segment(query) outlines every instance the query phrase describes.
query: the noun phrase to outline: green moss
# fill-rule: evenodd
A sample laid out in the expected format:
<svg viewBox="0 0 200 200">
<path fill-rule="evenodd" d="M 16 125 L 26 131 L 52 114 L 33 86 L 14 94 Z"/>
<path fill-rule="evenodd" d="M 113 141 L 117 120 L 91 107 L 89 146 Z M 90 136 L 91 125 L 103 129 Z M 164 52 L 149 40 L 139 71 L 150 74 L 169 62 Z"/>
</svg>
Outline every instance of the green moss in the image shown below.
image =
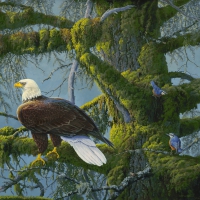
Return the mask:
<svg viewBox="0 0 200 200">
<path fill-rule="evenodd" d="M 181 119 L 180 122 L 180 134 L 181 136 L 188 135 L 188 133 L 193 133 L 199 130 L 200 128 L 200 117 L 192 117 L 194 118 L 189 118 Z"/>
<path fill-rule="evenodd" d="M 167 66 L 166 59 L 163 53 L 159 51 L 159 50 L 153 42 L 146 44 L 142 47 L 138 60 L 140 64 L 141 68 L 141 71 L 145 74 L 152 74 L 152 75 L 161 73 L 159 74 L 167 73 L 168 71 Z"/>
<path fill-rule="evenodd" d="M 49 30 L 45 29 L 41 29 L 39 32 L 40 40 L 40 47 L 39 47 L 41 51 L 42 51 L 47 48 L 48 42 L 50 36 L 49 35 Z"/>
<path fill-rule="evenodd" d="M 123 165 L 121 166 L 117 166 L 109 172 L 108 177 L 109 177 L 108 180 L 107 179 L 109 185 L 114 184 L 119 185 L 124 178 L 124 167 Z"/>
<path fill-rule="evenodd" d="M 83 18 L 74 24 L 73 28 L 71 29 L 72 39 L 73 45 L 78 55 L 82 54 L 85 52 L 89 51 L 89 48 L 95 46 L 96 41 L 97 41 L 101 34 L 101 26 L 99 22 L 100 19 L 99 18 L 91 19 L 87 18 Z"/>
<path fill-rule="evenodd" d="M 100 105 L 102 101 L 105 101 L 105 96 L 106 95 L 102 94 L 96 97 L 91 101 L 86 103 L 80 107 L 80 108 L 84 110 L 88 110 L 95 105 L 99 104 L 100 102 Z"/>
<path fill-rule="evenodd" d="M 192 188 L 192 186 L 194 186 L 195 179 L 198 179 L 199 175 L 197 168 L 198 169 L 200 165 L 199 166 L 198 160 L 191 159 L 191 158 L 187 156 L 183 157 L 177 156 L 166 156 L 162 159 L 158 160 L 159 159 L 154 160 L 154 162 L 153 166 L 156 166 L 160 161 L 160 163 L 165 169 L 165 166 L 167 170 L 162 170 L 161 173 L 163 175 L 162 173 L 167 173 L 170 179 L 170 184 L 169 185 L 171 192 L 174 188 L 176 192 L 182 192 L 187 188 Z"/>
<path fill-rule="evenodd" d="M 49 32 L 49 37 L 50 37 L 49 39 L 47 48 L 49 51 L 56 48 L 57 47 L 61 48 L 58 50 L 65 50 L 66 48 L 65 49 L 65 44 L 63 40 L 62 39 L 61 35 L 60 30 L 55 29 L 51 29 Z"/>
<path fill-rule="evenodd" d="M 113 124 L 113 125 L 110 131 L 110 138 L 113 143 L 114 143 L 115 147 L 116 147 L 120 150 L 121 149 L 132 149 L 134 148 L 134 144 L 132 136 L 134 132 L 134 128 L 133 124 Z"/>
<path fill-rule="evenodd" d="M 61 36 L 63 41 L 67 44 L 66 47 L 66 48 L 68 51 L 73 49 L 72 43 L 72 39 L 71 32 L 69 29 L 61 29 Z"/>
<path fill-rule="evenodd" d="M 13 129 L 15 128 L 8 126 L 6 126 L 0 129 L 0 135 L 8 136 L 13 134 L 16 130 L 17 129 Z"/>
</svg>

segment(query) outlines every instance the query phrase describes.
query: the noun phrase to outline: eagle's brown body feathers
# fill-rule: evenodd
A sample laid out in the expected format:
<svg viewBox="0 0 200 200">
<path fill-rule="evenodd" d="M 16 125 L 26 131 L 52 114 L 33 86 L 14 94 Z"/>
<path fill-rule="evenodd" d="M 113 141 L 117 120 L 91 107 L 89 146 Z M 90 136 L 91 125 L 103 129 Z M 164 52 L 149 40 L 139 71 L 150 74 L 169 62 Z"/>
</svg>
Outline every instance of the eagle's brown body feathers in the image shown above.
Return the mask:
<svg viewBox="0 0 200 200">
<path fill-rule="evenodd" d="M 25 102 L 19 106 L 17 112 L 19 121 L 27 128 L 31 131 L 33 138 L 37 145 L 40 153 L 42 153 L 47 149 L 48 141 L 47 134 L 50 134 L 50 137 L 55 147 L 59 146 L 61 142 L 60 136 L 66 136 L 68 137 L 76 135 L 89 135 L 93 136 L 102 141 L 107 143 L 107 139 L 102 136 L 98 131 L 98 129 L 92 119 L 86 115 L 86 113 L 79 108 L 68 101 L 63 99 L 57 98 L 50 98 L 43 96 L 41 96 Z"/>
</svg>

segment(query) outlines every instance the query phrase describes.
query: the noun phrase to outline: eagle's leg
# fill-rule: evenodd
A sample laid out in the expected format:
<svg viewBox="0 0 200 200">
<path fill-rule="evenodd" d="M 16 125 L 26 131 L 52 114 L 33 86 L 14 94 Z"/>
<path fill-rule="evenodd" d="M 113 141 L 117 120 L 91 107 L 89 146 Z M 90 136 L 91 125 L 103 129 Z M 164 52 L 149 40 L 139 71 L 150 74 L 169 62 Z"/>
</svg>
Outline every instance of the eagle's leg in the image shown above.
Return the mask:
<svg viewBox="0 0 200 200">
<path fill-rule="evenodd" d="M 32 134 L 32 136 L 38 148 L 39 152 L 38 156 L 35 161 L 32 162 L 31 166 L 38 161 L 41 161 L 44 166 L 45 162 L 41 157 L 41 154 L 47 149 L 48 143 L 48 138 L 47 134 L 43 134 L 31 132 Z"/>
<path fill-rule="evenodd" d="M 56 157 L 59 158 L 59 154 L 57 152 L 57 147 L 53 147 L 55 148 L 53 150 L 48 152 L 47 155 L 48 156 L 51 154 L 56 154 Z"/>
<path fill-rule="evenodd" d="M 57 152 L 57 148 L 61 143 L 62 140 L 61 140 L 60 136 L 53 134 L 49 134 L 52 142 L 54 146 L 54 149 L 51 151 L 47 153 L 47 157 L 48 156 L 51 154 L 57 155 L 55 156 L 58 158 L 59 158 L 59 154 Z"/>
<path fill-rule="evenodd" d="M 34 160 L 31 164 L 32 167 L 36 162 L 41 161 L 44 166 L 45 162 L 41 157 L 41 153 L 37 155 L 39 156 L 35 159 L 37 160 Z"/>
</svg>

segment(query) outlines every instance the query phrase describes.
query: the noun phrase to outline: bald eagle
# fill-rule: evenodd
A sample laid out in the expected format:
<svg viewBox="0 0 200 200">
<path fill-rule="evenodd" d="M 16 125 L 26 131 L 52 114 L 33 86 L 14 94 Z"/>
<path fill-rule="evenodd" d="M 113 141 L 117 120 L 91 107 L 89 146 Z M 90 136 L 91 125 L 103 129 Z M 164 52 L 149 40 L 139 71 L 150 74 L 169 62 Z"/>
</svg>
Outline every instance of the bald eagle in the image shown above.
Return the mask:
<svg viewBox="0 0 200 200">
<path fill-rule="evenodd" d="M 81 109 L 70 102 L 64 99 L 58 98 L 50 98 L 42 95 L 40 90 L 38 86 L 34 80 L 28 79 L 24 79 L 14 84 L 14 87 L 22 88 L 22 99 L 23 103 L 18 107 L 17 111 L 17 115 L 19 120 L 25 127 L 31 131 L 34 140 L 38 148 L 39 152 L 37 159 L 33 163 L 40 160 L 45 163 L 43 159 L 41 158 L 41 154 L 47 149 L 48 143 L 48 133 L 54 146 L 54 150 L 49 153 L 55 153 L 59 157 L 56 148 L 60 145 L 62 140 L 68 142 L 74 149 L 80 158 L 89 164 L 100 166 L 106 163 L 106 159 L 103 153 L 98 149 L 93 141 L 88 137 L 91 136 L 96 138 L 110 146 L 113 147 L 113 144 L 100 133 L 97 127 L 92 119 Z"/>
</svg>

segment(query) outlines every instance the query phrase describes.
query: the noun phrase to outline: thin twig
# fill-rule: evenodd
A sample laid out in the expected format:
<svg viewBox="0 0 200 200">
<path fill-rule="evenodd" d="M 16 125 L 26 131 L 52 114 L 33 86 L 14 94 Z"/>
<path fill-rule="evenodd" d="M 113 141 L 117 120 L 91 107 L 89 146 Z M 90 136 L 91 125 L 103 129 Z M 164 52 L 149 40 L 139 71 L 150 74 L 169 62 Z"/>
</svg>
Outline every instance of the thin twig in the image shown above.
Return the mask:
<svg viewBox="0 0 200 200">
<path fill-rule="evenodd" d="M 16 116 L 2 112 L 0 112 L 0 116 L 4 116 L 7 117 L 12 118 L 18 121 L 18 118 Z"/>
<path fill-rule="evenodd" d="M 70 67 L 68 66 L 72 65 L 72 63 L 68 63 L 70 64 L 60 66 L 55 69 L 52 71 L 51 71 L 49 76 L 42 81 L 44 82 L 49 79 L 51 79 L 51 78 L 54 73 L 55 72 L 65 67 Z"/>
</svg>

